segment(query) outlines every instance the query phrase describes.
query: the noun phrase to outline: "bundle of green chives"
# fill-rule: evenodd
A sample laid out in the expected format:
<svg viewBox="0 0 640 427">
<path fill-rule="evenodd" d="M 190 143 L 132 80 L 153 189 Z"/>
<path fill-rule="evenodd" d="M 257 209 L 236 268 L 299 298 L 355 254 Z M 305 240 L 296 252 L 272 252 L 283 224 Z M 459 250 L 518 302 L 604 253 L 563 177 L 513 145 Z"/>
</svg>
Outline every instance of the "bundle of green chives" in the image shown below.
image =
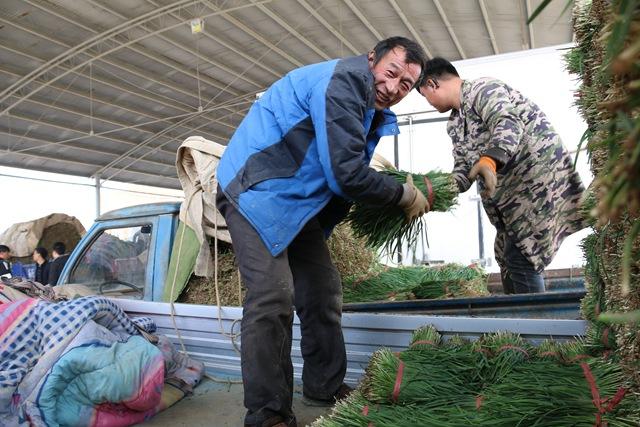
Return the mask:
<svg viewBox="0 0 640 427">
<path fill-rule="evenodd" d="M 483 391 L 481 407 L 479 409 L 480 418 L 477 425 L 501 427 L 522 426 L 560 426 L 590 427 L 594 426 L 627 427 L 640 425 L 640 400 L 626 391 L 626 379 L 619 365 L 600 359 L 592 359 L 582 362 L 562 365 L 548 360 L 537 360 L 517 365 L 498 383 L 490 385 Z M 599 395 L 600 401 L 595 401 L 595 394 Z"/>
<path fill-rule="evenodd" d="M 361 385 L 361 390 L 364 396 L 371 402 L 406 405 L 406 404 L 419 402 L 425 407 L 439 407 L 466 396 L 470 398 L 475 393 L 473 381 L 477 372 L 475 364 L 477 358 L 474 353 L 452 352 L 442 348 L 435 347 L 427 351 L 406 351 L 397 355 L 387 349 L 378 350 L 373 356 L 366 371 L 366 376 Z"/>
<path fill-rule="evenodd" d="M 487 287 L 487 280 L 488 276 L 479 268 L 475 267 L 469 267 L 456 264 L 447 264 L 440 267 L 432 267 L 427 270 L 419 286 L 413 292 L 417 299 L 431 299 L 447 297 L 459 297 L 463 296 L 472 297 L 480 296 L 489 294 Z"/>
<path fill-rule="evenodd" d="M 323 417 L 314 422 L 311 427 L 365 427 L 369 426 L 378 427 L 455 427 L 475 425 L 474 420 L 478 415 L 474 410 L 474 404 L 472 399 L 467 399 L 450 402 L 446 405 L 436 407 L 432 405 L 426 406 L 422 404 L 392 405 L 373 403 L 356 391 L 346 399 L 337 403 L 329 417 Z"/>
<path fill-rule="evenodd" d="M 347 218 L 351 225 L 355 235 L 365 239 L 370 247 L 377 249 L 385 249 L 391 253 L 397 250 L 400 241 L 406 241 L 411 245 L 415 242 L 423 227 L 423 221 L 419 218 L 407 222 L 404 212 L 399 206 L 392 206 L 380 207 L 360 203 L 356 203 Z M 431 203 L 431 211 L 445 212 L 452 208 L 456 203 L 458 192 L 458 187 L 451 174 L 437 171 L 433 171 L 426 174 L 412 174 L 414 183 Z M 394 177 L 398 182 L 405 183 L 408 172 L 387 170 L 380 172 Z"/>
<path fill-rule="evenodd" d="M 387 300 L 389 301 L 415 299 L 412 292 L 420 283 L 425 273 L 425 269 L 421 267 L 402 267 L 398 268 L 388 268 L 360 279 L 354 280 L 346 279 L 343 285 L 343 301 L 347 303 L 358 302 L 365 302 Z"/>
<path fill-rule="evenodd" d="M 482 353 L 488 356 L 487 363 L 483 368 L 482 376 L 486 384 L 490 384 L 499 382 L 516 366 L 529 359 L 533 349 L 517 334 L 509 332 L 499 332 L 486 335 L 474 343 L 474 351 Z"/>
<path fill-rule="evenodd" d="M 389 427 L 429 426 L 448 427 L 468 426 L 489 427 L 531 426 L 576 427 L 606 426 L 613 427 L 628 427 L 640 425 L 640 398 L 628 390 L 629 382 L 620 365 L 611 360 L 590 358 L 584 354 L 587 347 L 580 341 L 559 342 L 545 341 L 536 349 L 526 344 L 518 335 L 504 332 L 487 335 L 472 345 L 463 338 L 457 336 L 445 342 L 433 326 L 427 326 L 414 331 L 409 349 L 395 354 L 388 350 L 382 350 L 374 354 L 360 388 L 347 399 L 337 404 L 332 414 L 315 422 L 314 427 L 362 426 Z M 476 380 L 481 372 L 486 370 L 484 383 Z M 464 355 L 474 355 L 473 359 L 465 360 Z"/>
<path fill-rule="evenodd" d="M 453 264 L 448 264 L 440 267 L 410 267 L 388 268 L 383 270 L 355 280 L 348 278 L 343 282 L 343 300 L 348 303 L 355 302 L 366 302 L 386 300 L 395 301 L 419 298 L 424 299 L 430 299 L 450 297 L 487 295 L 487 276 L 481 269 Z"/>
<path fill-rule="evenodd" d="M 366 376 L 361 385 L 362 394 L 373 402 L 404 404 L 421 402 L 424 407 L 436 407 L 448 404 L 463 396 L 474 396 L 480 384 L 477 366 L 483 356 L 477 352 L 465 351 L 460 347 L 441 342 L 441 336 L 433 326 L 429 325 L 418 329 L 413 333 L 410 348 L 400 353 L 393 353 L 387 349 L 380 350 L 373 355 L 366 372 Z"/>
<path fill-rule="evenodd" d="M 439 346 L 442 340 L 442 336 L 433 325 L 425 325 L 415 330 L 412 334 L 410 345 L 410 349 L 417 349 L 426 347 L 428 350 L 434 346 Z"/>
</svg>

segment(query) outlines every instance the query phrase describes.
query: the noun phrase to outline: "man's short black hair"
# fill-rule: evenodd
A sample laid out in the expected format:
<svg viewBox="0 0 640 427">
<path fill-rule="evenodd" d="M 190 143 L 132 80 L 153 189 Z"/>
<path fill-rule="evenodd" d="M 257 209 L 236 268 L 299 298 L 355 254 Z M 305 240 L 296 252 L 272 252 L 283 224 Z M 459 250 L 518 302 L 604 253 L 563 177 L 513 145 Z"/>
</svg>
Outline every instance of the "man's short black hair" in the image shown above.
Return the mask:
<svg viewBox="0 0 640 427">
<path fill-rule="evenodd" d="M 408 63 L 420 65 L 422 71 L 424 70 L 426 59 L 426 54 L 420 45 L 414 41 L 404 37 L 398 36 L 394 36 L 383 40 L 377 43 L 373 50 L 375 56 L 374 60 L 374 64 L 376 64 L 390 51 L 397 47 L 402 47 L 406 53 L 405 61 Z"/>
<path fill-rule="evenodd" d="M 10 248 L 7 246 L 2 244 L 1 246 L 0 244 L 0 253 L 3 253 L 10 252 Z"/>
<path fill-rule="evenodd" d="M 441 57 L 436 57 L 426 62 L 424 68 L 423 67 L 422 79 L 419 86 L 423 86 L 427 81 L 427 79 L 439 79 L 446 75 L 460 77 L 455 67 L 447 60 Z"/>
<path fill-rule="evenodd" d="M 52 248 L 58 255 L 62 255 L 65 253 L 66 249 L 66 247 L 64 243 L 62 242 L 58 242 L 54 243 Z"/>
<path fill-rule="evenodd" d="M 48 252 L 46 248 L 42 247 L 36 247 L 34 251 L 35 252 L 39 254 L 42 258 L 46 260 L 48 256 Z"/>
</svg>

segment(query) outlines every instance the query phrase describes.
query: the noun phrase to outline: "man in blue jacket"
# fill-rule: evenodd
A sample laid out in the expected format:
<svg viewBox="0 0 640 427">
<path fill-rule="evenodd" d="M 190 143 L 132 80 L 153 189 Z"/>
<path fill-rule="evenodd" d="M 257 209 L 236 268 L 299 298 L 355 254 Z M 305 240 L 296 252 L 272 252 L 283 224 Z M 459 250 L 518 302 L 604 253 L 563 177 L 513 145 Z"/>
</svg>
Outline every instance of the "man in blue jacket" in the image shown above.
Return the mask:
<svg viewBox="0 0 640 427">
<path fill-rule="evenodd" d="M 353 201 L 381 206 L 399 205 L 410 220 L 429 211 L 428 201 L 411 182 L 403 184 L 368 167 L 380 137 L 399 133 L 395 116 L 388 108 L 403 99 L 419 81 L 425 56 L 418 44 L 401 36 L 383 40 L 367 55 L 329 61 L 296 69 L 272 85 L 252 107 L 232 137 L 216 171 L 219 182 L 217 205 L 228 225 L 240 271 L 247 289 L 242 322 L 242 350 L 241 359 L 246 409 L 245 426 L 268 427 L 296 426 L 292 410 L 293 372 L 291 357 L 293 306 L 301 321 L 301 350 L 303 358 L 303 393 L 308 403 L 331 404 L 351 391 L 343 382 L 346 370 L 346 357 L 341 325 L 342 288 L 339 274 L 331 260 L 326 241 L 332 227 L 343 219 Z"/>
</svg>

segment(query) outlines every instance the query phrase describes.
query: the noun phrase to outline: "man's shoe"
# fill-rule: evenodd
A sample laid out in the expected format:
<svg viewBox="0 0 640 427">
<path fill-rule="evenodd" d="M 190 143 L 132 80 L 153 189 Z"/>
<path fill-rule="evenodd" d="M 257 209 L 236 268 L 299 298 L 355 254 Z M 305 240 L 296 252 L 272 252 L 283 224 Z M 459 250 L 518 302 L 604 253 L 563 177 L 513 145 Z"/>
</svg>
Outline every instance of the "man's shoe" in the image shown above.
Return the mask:
<svg viewBox="0 0 640 427">
<path fill-rule="evenodd" d="M 320 399 L 312 397 L 307 395 L 303 392 L 303 396 L 302 401 L 305 405 L 315 407 L 328 407 L 333 406 L 336 402 L 341 400 L 347 397 L 353 390 L 353 388 L 343 383 L 330 399 Z"/>
</svg>

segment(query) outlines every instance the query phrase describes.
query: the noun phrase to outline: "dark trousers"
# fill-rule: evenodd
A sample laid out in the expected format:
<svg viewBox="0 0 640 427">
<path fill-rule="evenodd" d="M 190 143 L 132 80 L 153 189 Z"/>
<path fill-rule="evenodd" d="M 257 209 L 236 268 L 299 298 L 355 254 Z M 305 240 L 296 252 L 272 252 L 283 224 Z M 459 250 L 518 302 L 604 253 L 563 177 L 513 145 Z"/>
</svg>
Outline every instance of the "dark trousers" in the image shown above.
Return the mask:
<svg viewBox="0 0 640 427">
<path fill-rule="evenodd" d="M 304 361 L 303 374 L 303 392 L 310 397 L 329 399 L 342 384 L 346 370 L 346 354 L 341 325 L 342 291 L 339 274 L 331 260 L 323 231 L 316 219 L 310 220 L 286 250 L 276 257 L 272 256 L 254 228 L 230 202 L 218 187 L 217 207 L 226 220 L 232 238 L 234 251 L 247 292 L 244 304 L 241 328 L 241 364 L 244 388 L 244 402 L 247 409 L 245 425 L 262 426 L 263 422 L 279 415 L 291 426 L 295 426 L 295 418 L 292 411 L 293 369 L 291 358 L 292 328 L 294 305 L 301 323 L 301 350 Z"/>
<path fill-rule="evenodd" d="M 540 293 L 545 291 L 543 275 L 535 269 L 533 265 L 521 252 L 512 240 L 505 233 L 504 250 L 504 265 L 501 270 L 503 289 L 505 294 Z"/>
</svg>

